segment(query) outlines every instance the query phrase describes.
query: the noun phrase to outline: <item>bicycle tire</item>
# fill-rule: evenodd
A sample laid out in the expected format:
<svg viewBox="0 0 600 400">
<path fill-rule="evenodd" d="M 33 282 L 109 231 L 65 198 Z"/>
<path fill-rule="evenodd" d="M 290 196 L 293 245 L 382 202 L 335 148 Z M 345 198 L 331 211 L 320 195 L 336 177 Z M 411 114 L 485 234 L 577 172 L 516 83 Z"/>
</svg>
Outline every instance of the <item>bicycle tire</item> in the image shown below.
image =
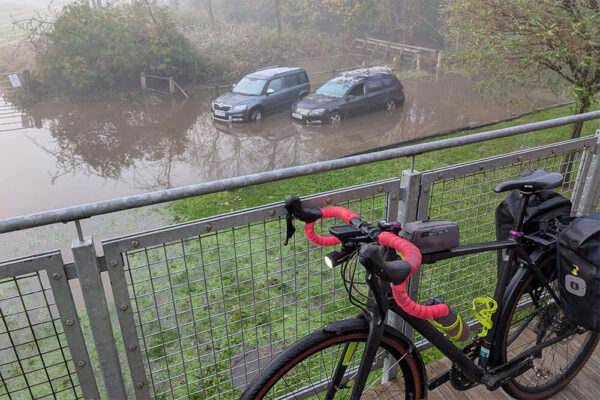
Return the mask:
<svg viewBox="0 0 600 400">
<path fill-rule="evenodd" d="M 335 330 L 324 330 L 317 331 L 303 338 L 286 349 L 266 366 L 246 389 L 240 399 L 247 400 L 282 398 L 325 399 L 325 387 L 343 354 L 346 344 L 357 343 L 357 347 L 353 352 L 344 378 L 351 377 L 362 356 L 362 350 L 368 334 L 368 323 L 357 320 L 338 321 Z M 425 399 L 427 388 L 425 372 L 421 357 L 410 341 L 393 328 L 386 326 L 378 353 L 383 352 L 394 357 L 398 366 L 398 377 L 393 384 L 394 398 L 402 398 L 401 391 L 405 390 L 404 399 Z M 347 387 L 339 389 L 334 395 L 334 399 L 349 398 L 352 390 L 351 385 L 343 385 Z M 369 399 L 373 392 L 366 392 L 361 398 Z M 372 380 L 370 375 L 367 386 Z M 309 385 L 304 382 L 308 377 Z"/>
<path fill-rule="evenodd" d="M 498 364 L 505 363 L 538 343 L 550 340 L 558 335 L 569 335 L 564 339 L 545 348 L 533 358 L 534 367 L 503 385 L 503 390 L 512 397 L 524 399 L 541 399 L 546 398 L 562 390 L 579 372 L 594 351 L 599 340 L 598 333 L 589 331 L 568 333 L 575 327 L 566 317 L 560 308 L 530 269 L 521 269 L 517 273 L 508 288 L 503 307 L 503 313 L 498 321 L 499 345 L 495 347 L 495 359 Z M 555 258 L 552 253 L 543 257 L 538 266 L 554 290 L 558 284 L 556 277 Z"/>
</svg>

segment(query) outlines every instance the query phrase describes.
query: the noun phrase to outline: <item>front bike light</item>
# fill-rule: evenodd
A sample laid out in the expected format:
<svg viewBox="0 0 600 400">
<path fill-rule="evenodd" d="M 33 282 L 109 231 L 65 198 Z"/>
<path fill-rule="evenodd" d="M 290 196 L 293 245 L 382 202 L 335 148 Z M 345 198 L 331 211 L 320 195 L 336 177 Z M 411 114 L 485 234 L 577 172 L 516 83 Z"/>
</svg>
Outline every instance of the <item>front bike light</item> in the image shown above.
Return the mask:
<svg viewBox="0 0 600 400">
<path fill-rule="evenodd" d="M 355 247 L 342 247 L 341 249 L 333 251 L 329 253 L 325 256 L 325 261 L 326 265 L 330 268 L 334 268 L 334 267 L 343 263 L 351 257 L 355 251 Z"/>
</svg>

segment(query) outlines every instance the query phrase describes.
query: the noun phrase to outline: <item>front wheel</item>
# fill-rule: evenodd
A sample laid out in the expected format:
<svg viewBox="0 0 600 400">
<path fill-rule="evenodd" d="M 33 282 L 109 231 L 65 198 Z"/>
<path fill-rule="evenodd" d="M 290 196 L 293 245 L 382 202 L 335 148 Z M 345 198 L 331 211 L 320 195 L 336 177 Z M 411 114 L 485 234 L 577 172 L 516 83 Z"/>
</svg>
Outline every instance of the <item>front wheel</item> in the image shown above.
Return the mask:
<svg viewBox="0 0 600 400">
<path fill-rule="evenodd" d="M 340 124 L 342 120 L 342 116 L 340 112 L 336 111 L 335 111 L 331 113 L 330 112 L 328 119 L 330 125 L 334 127 L 338 127 Z"/>
<path fill-rule="evenodd" d="M 513 284 L 509 286 L 504 306 L 506 310 L 498 321 L 498 330 L 499 340 L 495 352 L 497 362 L 504 363 L 540 344 L 548 345 L 532 355 L 533 368 L 505 384 L 503 388 L 508 394 L 516 398 L 531 399 L 543 399 L 560 391 L 577 375 L 593 352 L 599 340 L 598 333 L 587 331 L 571 322 L 543 285 L 542 286 L 532 271 L 519 270 Z M 539 265 L 554 292 L 559 294 L 554 257 L 550 256 L 545 258 Z"/>
<path fill-rule="evenodd" d="M 252 109 L 249 115 L 249 120 L 252 122 L 256 122 L 261 120 L 263 115 L 262 112 L 262 110 L 258 108 L 253 108 L 255 109 Z"/>
<path fill-rule="evenodd" d="M 352 392 L 353 380 L 356 376 L 368 334 L 368 326 L 364 325 L 342 332 L 317 331 L 297 342 L 285 350 L 264 369 L 260 373 L 241 396 L 241 400 L 274 399 L 284 398 L 297 399 L 349 399 Z M 369 376 L 361 399 L 381 398 L 382 393 L 393 394 L 393 399 L 420 399 L 426 397 L 426 381 L 420 356 L 409 342 L 387 326 L 371 373 Z M 383 359 L 391 356 L 391 366 L 398 366 L 398 377 L 392 382 L 387 383 L 385 387 L 380 387 Z"/>
</svg>

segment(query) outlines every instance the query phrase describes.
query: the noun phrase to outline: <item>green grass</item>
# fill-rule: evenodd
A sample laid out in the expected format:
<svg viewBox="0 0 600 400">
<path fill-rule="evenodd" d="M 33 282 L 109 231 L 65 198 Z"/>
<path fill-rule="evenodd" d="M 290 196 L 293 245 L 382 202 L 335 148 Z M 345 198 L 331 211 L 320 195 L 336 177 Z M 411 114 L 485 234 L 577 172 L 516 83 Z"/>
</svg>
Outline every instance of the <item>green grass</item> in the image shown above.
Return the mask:
<svg viewBox="0 0 600 400">
<path fill-rule="evenodd" d="M 410 168 L 410 160 L 405 158 L 375 163 L 260 185 L 173 202 L 168 208 L 174 222 L 181 222 L 215 215 L 284 200 L 287 195 L 294 194 L 301 196 L 317 193 L 388 178 L 401 176 L 402 170 Z M 541 131 L 438 151 L 417 156 L 415 162 L 415 169 L 422 171 L 465 162 L 564 140 L 569 137 L 570 127 L 565 126 Z M 467 134 L 546 120 L 571 115 L 574 107 L 570 105 L 533 113 L 509 122 L 496 124 L 477 130 L 460 132 L 443 138 L 463 136 Z M 598 121 L 591 121 L 584 124 L 582 136 L 593 134 L 598 127 Z M 435 138 L 422 141 L 427 143 L 441 138 Z"/>
</svg>

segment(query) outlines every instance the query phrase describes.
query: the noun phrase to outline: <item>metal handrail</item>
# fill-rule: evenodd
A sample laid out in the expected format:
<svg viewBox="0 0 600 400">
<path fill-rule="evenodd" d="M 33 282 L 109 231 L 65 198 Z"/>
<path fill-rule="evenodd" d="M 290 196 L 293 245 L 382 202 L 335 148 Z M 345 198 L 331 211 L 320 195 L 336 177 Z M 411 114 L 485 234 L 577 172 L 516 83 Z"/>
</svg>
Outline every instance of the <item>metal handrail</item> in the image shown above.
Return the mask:
<svg viewBox="0 0 600 400">
<path fill-rule="evenodd" d="M 62 222 L 69 222 L 104 214 L 163 203 L 192 197 L 230 190 L 318 173 L 342 169 L 358 165 L 404 157 L 408 157 L 449 148 L 491 140 L 590 120 L 600 118 L 600 111 L 591 112 L 511 127 L 440 140 L 343 158 L 302 165 L 198 184 L 163 190 L 77 206 L 4 219 L 0 221 L 0 233 L 4 233 Z"/>
</svg>

